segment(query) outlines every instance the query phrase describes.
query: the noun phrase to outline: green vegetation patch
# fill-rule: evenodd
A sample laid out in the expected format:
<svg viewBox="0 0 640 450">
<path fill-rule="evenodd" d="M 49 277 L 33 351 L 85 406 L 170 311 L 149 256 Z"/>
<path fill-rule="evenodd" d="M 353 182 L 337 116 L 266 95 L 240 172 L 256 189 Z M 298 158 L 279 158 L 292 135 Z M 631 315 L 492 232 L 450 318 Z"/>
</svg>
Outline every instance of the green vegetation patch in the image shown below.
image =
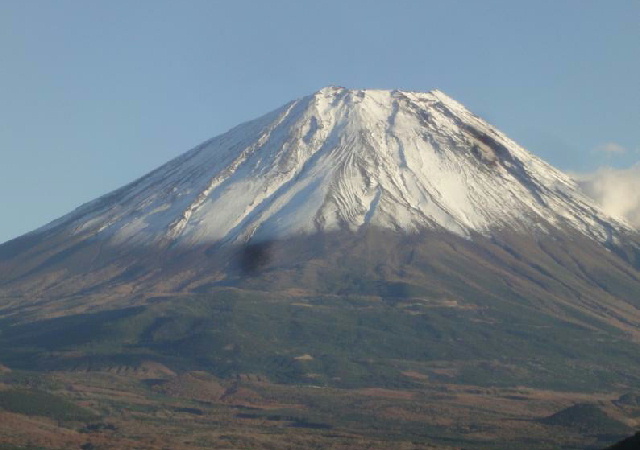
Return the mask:
<svg viewBox="0 0 640 450">
<path fill-rule="evenodd" d="M 0 408 L 7 411 L 32 416 L 43 416 L 58 420 L 71 421 L 81 421 L 95 419 L 96 415 L 89 411 L 61 397 L 45 392 L 35 390 L 17 389 L 18 390 L 0 391 Z"/>
<path fill-rule="evenodd" d="M 35 447 L 31 445 L 29 445 L 25 447 L 21 445 L 4 444 L 0 444 L 0 450 L 47 450 L 43 447 Z"/>
<path fill-rule="evenodd" d="M 27 446 L 18 446 L 10 444 L 4 444 L 0 443 L 0 450 L 45 450 L 45 448 L 43 447 Z"/>
<path fill-rule="evenodd" d="M 49 319 L 33 323 L 8 323 L 0 332 L 0 361 L 12 367 L 17 378 L 19 370 L 104 370 L 124 367 L 134 369 L 151 360 L 175 371 L 205 370 L 220 378 L 232 378 L 244 374 L 263 376 L 272 382 L 349 388 L 373 386 L 406 389 L 418 388 L 424 381 L 403 374 L 414 371 L 433 381 L 489 386 L 526 386 L 565 390 L 595 391 L 607 389 L 616 384 L 636 385 L 639 381 L 638 345 L 619 335 L 574 324 L 533 309 L 522 299 L 478 296 L 474 299 L 483 307 L 460 305 L 434 297 L 372 297 L 356 294 L 297 297 L 233 289 L 221 289 L 211 293 L 162 298 L 141 307 Z M 393 294 L 413 293 L 411 285 L 387 284 Z M 46 392 L 52 387 L 29 384 Z M 464 298 L 474 298 L 470 291 Z"/>
</svg>

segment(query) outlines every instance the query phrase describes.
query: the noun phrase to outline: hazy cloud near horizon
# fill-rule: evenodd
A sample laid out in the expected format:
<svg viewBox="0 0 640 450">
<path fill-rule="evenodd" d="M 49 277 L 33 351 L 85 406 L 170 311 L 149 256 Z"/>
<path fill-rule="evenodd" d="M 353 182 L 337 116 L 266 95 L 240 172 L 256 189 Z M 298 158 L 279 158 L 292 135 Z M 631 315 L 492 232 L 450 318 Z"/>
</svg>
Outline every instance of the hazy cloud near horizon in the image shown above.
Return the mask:
<svg viewBox="0 0 640 450">
<path fill-rule="evenodd" d="M 636 228 L 640 228 L 640 162 L 627 169 L 617 169 L 610 167 L 602 167 L 593 173 L 585 174 L 572 174 L 584 192 L 599 203 L 605 212 L 617 218 L 624 219 Z"/>
<path fill-rule="evenodd" d="M 610 154 L 623 154 L 627 152 L 627 149 L 621 145 L 614 142 L 609 142 L 599 146 L 594 149 L 594 152 L 598 152 Z"/>
</svg>

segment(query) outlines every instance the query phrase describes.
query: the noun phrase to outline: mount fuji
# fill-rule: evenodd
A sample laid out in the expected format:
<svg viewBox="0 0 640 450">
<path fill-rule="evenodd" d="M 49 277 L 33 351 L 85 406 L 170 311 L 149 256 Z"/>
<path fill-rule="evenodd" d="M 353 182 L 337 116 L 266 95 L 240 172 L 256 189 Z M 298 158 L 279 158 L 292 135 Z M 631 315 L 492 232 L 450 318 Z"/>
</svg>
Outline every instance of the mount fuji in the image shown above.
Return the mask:
<svg viewBox="0 0 640 450">
<path fill-rule="evenodd" d="M 640 238 L 631 225 L 609 216 L 583 194 L 572 179 L 535 156 L 440 91 L 424 93 L 328 87 L 209 140 L 132 183 L 84 205 L 49 224 L 0 246 L 0 320 L 8 321 L 16 332 L 0 334 L 0 361 L 24 366 L 24 354 L 42 346 L 46 359 L 30 360 L 34 367 L 66 367 L 86 342 L 73 340 L 52 346 L 57 337 L 20 329 L 34 323 L 49 329 L 92 326 L 119 345 L 107 359 L 141 354 L 166 364 L 211 370 L 223 375 L 251 370 L 296 383 L 305 377 L 303 368 L 292 373 L 266 362 L 297 352 L 347 358 L 315 369 L 331 383 L 330 367 L 359 364 L 350 358 L 394 360 L 398 349 L 415 364 L 433 359 L 506 358 L 545 386 L 558 380 L 557 358 L 579 361 L 570 370 L 588 370 L 590 383 L 608 382 L 612 365 L 629 365 L 617 372 L 617 382 L 637 383 L 636 341 L 640 338 Z M 549 365 L 543 374 L 521 358 L 525 348 Z M 342 333 L 355 339 L 346 354 L 343 341 L 333 342 Z M 129 331 L 122 342 L 108 333 L 120 326 Z M 92 364 L 90 353 L 82 353 L 82 364 Z M 240 349 L 232 359 L 225 357 L 228 348 Z M 308 325 L 290 328 L 303 316 Z M 509 371 L 514 383 L 525 382 Z M 260 355 L 250 352 L 260 342 Z"/>
</svg>

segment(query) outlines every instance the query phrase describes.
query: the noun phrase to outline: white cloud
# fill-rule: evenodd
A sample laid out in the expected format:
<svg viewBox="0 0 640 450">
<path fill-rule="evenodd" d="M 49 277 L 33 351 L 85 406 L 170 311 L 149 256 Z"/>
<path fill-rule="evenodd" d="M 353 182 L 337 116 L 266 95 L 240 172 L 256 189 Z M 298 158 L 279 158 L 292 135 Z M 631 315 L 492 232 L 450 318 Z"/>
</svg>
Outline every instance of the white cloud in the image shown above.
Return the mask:
<svg viewBox="0 0 640 450">
<path fill-rule="evenodd" d="M 623 154 L 627 152 L 627 149 L 621 145 L 613 142 L 608 142 L 610 143 L 605 143 L 595 148 L 594 152 L 610 154 Z"/>
<path fill-rule="evenodd" d="M 614 217 L 625 220 L 636 228 L 640 228 L 640 162 L 627 169 L 616 169 L 609 167 L 603 167 L 592 173 L 576 175 L 574 177 L 585 193 L 599 203 L 605 212 Z"/>
</svg>

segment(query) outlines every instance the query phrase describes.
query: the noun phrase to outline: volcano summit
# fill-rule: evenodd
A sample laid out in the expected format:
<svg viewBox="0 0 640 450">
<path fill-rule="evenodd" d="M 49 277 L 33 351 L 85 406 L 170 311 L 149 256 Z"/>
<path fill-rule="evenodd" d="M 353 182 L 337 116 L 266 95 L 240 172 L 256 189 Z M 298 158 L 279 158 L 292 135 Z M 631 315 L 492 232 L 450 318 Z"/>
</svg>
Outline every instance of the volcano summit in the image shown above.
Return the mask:
<svg viewBox="0 0 640 450">
<path fill-rule="evenodd" d="M 243 243 L 255 239 L 271 239 L 338 230 L 356 230 L 366 226 L 409 232 L 424 229 L 447 230 L 463 237 L 475 233 L 487 235 L 504 228 L 526 232 L 544 232 L 556 228 L 570 228 L 602 242 L 628 227 L 606 216 L 582 195 L 572 180 L 518 146 L 499 131 L 438 90 L 427 93 L 345 89 L 330 86 L 210 140 L 124 188 L 88 204 L 35 233 L 64 229 L 72 234 L 117 244 L 189 247 L 217 242 Z"/>
</svg>

